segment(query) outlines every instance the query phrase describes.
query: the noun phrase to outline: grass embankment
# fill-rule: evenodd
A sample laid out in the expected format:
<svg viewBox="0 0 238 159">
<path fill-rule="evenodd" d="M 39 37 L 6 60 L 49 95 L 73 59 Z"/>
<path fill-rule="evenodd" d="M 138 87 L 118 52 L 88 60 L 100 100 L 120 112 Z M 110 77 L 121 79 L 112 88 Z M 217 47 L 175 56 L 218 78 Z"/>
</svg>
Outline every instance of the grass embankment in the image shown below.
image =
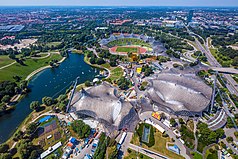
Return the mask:
<svg viewBox="0 0 238 159">
<path fill-rule="evenodd" d="M 122 68 L 120 67 L 115 67 L 117 68 L 112 68 L 114 69 L 110 70 L 111 73 L 109 79 L 113 80 L 112 81 L 120 79 L 123 75 L 124 72 Z"/>
<path fill-rule="evenodd" d="M 238 74 L 234 74 L 236 75 L 232 75 L 233 79 L 237 82 L 238 82 Z"/>
<path fill-rule="evenodd" d="M 123 69 L 120 67 L 112 67 L 108 64 L 110 63 L 101 64 L 103 65 L 91 64 L 89 61 L 89 57 L 88 59 L 85 55 L 84 57 L 84 61 L 88 64 L 94 67 L 100 68 L 101 69 L 105 69 L 109 71 L 110 71 L 110 77 L 108 77 L 108 79 L 114 81 L 112 80 L 116 80 L 122 77 L 124 72 L 123 73 Z"/>
<path fill-rule="evenodd" d="M 205 158 L 208 159 L 217 159 L 218 157 L 218 152 L 215 148 L 214 146 L 211 148 L 206 150 Z"/>
<path fill-rule="evenodd" d="M 208 38 L 208 47 L 211 47 L 212 46 L 212 42 L 211 44 L 212 40 L 209 36 Z"/>
<path fill-rule="evenodd" d="M 192 152 L 191 154 L 193 155 L 193 159 L 203 159 L 203 156 L 200 154 L 196 152 Z"/>
<path fill-rule="evenodd" d="M 138 154 L 139 153 L 133 150 L 129 149 L 127 153 L 124 158 L 125 159 L 137 159 L 137 157 L 145 159 L 153 159 L 145 155 L 140 153 Z"/>
<path fill-rule="evenodd" d="M 1 70 L 0 71 L 1 76 L 0 77 L 0 81 L 4 81 L 7 80 L 14 81 L 13 76 L 19 76 L 23 78 L 21 79 L 24 79 L 32 72 L 42 67 L 49 65 L 50 61 L 52 60 L 56 60 L 60 61 L 62 58 L 62 56 L 58 54 L 51 54 L 48 58 L 40 59 L 34 59 L 28 58 L 24 61 L 24 65 L 22 65 L 18 63 L 16 63 L 8 67 Z"/>
<path fill-rule="evenodd" d="M 232 62 L 233 62 L 232 59 L 231 59 L 228 57 L 224 56 L 220 53 L 218 53 L 220 52 L 216 49 L 211 48 L 209 49 L 211 53 L 216 59 L 223 67 L 227 67 L 231 66 Z"/>
<path fill-rule="evenodd" d="M 156 130 L 154 134 L 155 142 L 155 144 L 151 147 L 149 147 L 144 144 L 142 144 L 142 147 L 159 153 L 164 155 L 170 158 L 177 159 L 184 159 L 183 157 L 171 151 L 170 151 L 166 148 L 166 144 L 167 142 L 171 142 L 171 139 L 169 138 L 164 138 L 162 135 L 162 133 Z M 134 134 L 132 139 L 131 143 L 136 145 L 140 145 L 139 140 L 139 138 L 137 134 Z"/>
<path fill-rule="evenodd" d="M 10 147 L 12 146 L 14 142 L 13 140 L 14 134 L 15 134 L 20 130 L 25 130 L 26 126 L 34 119 L 42 114 L 43 114 L 51 110 L 51 108 L 49 107 L 45 107 L 45 108 L 44 110 L 40 112 L 36 112 L 34 111 L 29 114 L 24 120 L 17 128 L 14 133 L 5 143 L 7 143 L 9 146 Z"/>
<path fill-rule="evenodd" d="M 186 40 L 186 42 L 195 48 L 197 48 L 195 49 L 199 51 L 199 49 L 195 42 L 190 41 Z"/>
</svg>

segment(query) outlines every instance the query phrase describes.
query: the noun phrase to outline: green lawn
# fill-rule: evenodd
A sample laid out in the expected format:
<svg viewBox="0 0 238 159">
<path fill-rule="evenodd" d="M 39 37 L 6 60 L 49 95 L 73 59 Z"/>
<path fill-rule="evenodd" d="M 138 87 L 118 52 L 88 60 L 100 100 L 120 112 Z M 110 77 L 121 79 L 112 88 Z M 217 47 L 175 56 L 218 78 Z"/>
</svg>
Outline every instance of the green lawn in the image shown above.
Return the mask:
<svg viewBox="0 0 238 159">
<path fill-rule="evenodd" d="M 206 152 L 205 158 L 208 159 L 217 159 L 218 158 L 218 154 L 217 150 L 213 150 L 213 152 L 210 152 L 208 149 Z"/>
<path fill-rule="evenodd" d="M 118 46 L 133 45 L 145 46 L 151 48 L 151 45 L 150 44 L 145 42 L 145 41 L 139 39 L 131 38 L 122 38 L 124 39 L 120 39 L 112 41 L 107 44 L 108 47 Z"/>
<path fill-rule="evenodd" d="M 214 49 L 210 48 L 210 51 L 212 54 L 220 64 L 224 67 L 230 67 L 231 63 L 232 65 L 233 60 L 228 57 L 224 56 L 216 49 Z"/>
<path fill-rule="evenodd" d="M 2 67 L 6 65 L 10 64 L 15 61 L 11 59 L 7 56 L 9 55 L 0 55 L 0 67 Z"/>
<path fill-rule="evenodd" d="M 50 43 L 46 43 L 46 46 L 52 47 L 50 46 L 54 45 L 52 46 L 56 46 L 62 43 L 60 42 L 48 42 Z"/>
<path fill-rule="evenodd" d="M 203 159 L 203 156 L 200 154 L 196 152 L 192 152 L 193 158 L 194 159 Z"/>
<path fill-rule="evenodd" d="M 13 81 L 13 76 L 15 76 L 17 75 L 22 77 L 22 79 L 25 79 L 29 74 L 37 69 L 42 67 L 45 66 L 49 65 L 49 62 L 54 59 L 57 59 L 58 61 L 62 59 L 61 55 L 57 54 L 53 54 L 47 58 L 41 59 L 33 59 L 29 58 L 24 61 L 25 66 L 18 64 L 20 63 L 16 63 L 13 65 L 4 69 L 0 70 L 0 81 L 8 80 Z"/>
<path fill-rule="evenodd" d="M 147 159 L 153 159 L 145 155 L 140 153 L 138 154 L 139 153 L 135 151 L 130 149 L 130 154 L 128 151 L 128 154 L 123 158 L 126 159 L 137 159 L 137 155 L 139 158 L 140 159 L 140 158 Z"/>
<path fill-rule="evenodd" d="M 126 52 L 137 53 L 138 52 L 138 48 L 132 47 L 118 47 L 116 51 L 119 52 Z"/>
<path fill-rule="evenodd" d="M 154 134 L 155 141 L 155 145 L 154 145 L 151 147 L 150 148 L 144 144 L 142 144 L 142 147 L 148 149 L 162 154 L 172 159 L 183 159 L 185 158 L 173 152 L 168 150 L 166 147 L 166 143 L 169 142 L 170 142 L 170 138 L 165 138 L 161 135 L 163 134 L 157 130 L 156 131 Z M 134 134 L 131 142 L 132 144 L 139 145 L 139 138 L 137 134 Z"/>
<path fill-rule="evenodd" d="M 122 77 L 123 75 L 123 69 L 121 67 L 118 67 L 114 68 L 112 71 L 111 69 L 111 74 L 109 78 L 112 80 L 116 80 Z"/>
</svg>

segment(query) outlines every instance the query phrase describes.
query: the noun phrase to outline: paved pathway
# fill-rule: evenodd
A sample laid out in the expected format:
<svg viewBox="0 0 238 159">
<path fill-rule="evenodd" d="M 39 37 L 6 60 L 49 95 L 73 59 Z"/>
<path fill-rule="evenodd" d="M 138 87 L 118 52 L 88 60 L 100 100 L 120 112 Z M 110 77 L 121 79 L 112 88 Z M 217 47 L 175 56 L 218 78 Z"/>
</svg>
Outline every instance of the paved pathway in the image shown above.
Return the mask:
<svg viewBox="0 0 238 159">
<path fill-rule="evenodd" d="M 8 67 L 16 63 L 16 61 L 13 62 L 7 65 L 0 67 L 0 70 Z"/>
<path fill-rule="evenodd" d="M 133 150 L 141 153 L 154 159 L 170 159 L 168 157 L 164 156 L 163 155 L 153 151 L 143 148 L 133 144 L 129 144 L 129 148 Z"/>
<path fill-rule="evenodd" d="M 40 72 L 45 69 L 50 68 L 52 67 L 49 65 L 47 66 L 45 66 L 38 69 L 34 71 L 27 76 L 25 80 L 28 80 L 36 74 Z M 63 62 L 66 58 L 67 57 L 63 57 L 58 63 L 59 63 Z"/>
</svg>

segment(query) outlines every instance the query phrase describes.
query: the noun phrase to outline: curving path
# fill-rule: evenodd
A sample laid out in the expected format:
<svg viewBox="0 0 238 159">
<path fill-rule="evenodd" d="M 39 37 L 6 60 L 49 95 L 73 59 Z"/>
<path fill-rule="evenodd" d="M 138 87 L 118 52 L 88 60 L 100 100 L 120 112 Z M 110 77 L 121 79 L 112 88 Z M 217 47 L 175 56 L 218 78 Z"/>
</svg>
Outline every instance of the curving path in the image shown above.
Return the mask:
<svg viewBox="0 0 238 159">
<path fill-rule="evenodd" d="M 16 61 L 13 62 L 7 65 L 0 67 L 0 70 L 8 67 L 16 63 Z"/>
<path fill-rule="evenodd" d="M 40 72 L 45 69 L 50 68 L 52 67 L 49 65 L 47 66 L 45 66 L 38 69 L 34 71 L 27 76 L 25 80 L 29 80 L 31 78 L 36 74 Z M 67 57 L 63 57 L 58 63 L 59 63 L 63 62 L 66 58 Z"/>
<path fill-rule="evenodd" d="M 40 53 L 37 55 L 45 55 L 46 54 L 46 56 L 38 57 L 30 57 L 33 59 L 43 59 L 48 58 L 51 54 L 52 53 Z"/>
</svg>

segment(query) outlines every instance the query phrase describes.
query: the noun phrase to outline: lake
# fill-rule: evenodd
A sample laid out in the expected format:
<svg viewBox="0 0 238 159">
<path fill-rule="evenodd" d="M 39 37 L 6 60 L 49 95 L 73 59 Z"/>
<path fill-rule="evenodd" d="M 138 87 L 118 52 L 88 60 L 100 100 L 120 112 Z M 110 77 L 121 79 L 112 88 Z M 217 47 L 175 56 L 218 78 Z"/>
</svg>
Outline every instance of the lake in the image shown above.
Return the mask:
<svg viewBox="0 0 238 159">
<path fill-rule="evenodd" d="M 88 80 L 92 81 L 95 77 L 95 76 L 99 74 L 99 70 L 91 66 L 84 62 L 84 55 L 76 54 L 69 54 L 69 57 L 56 68 L 51 68 L 44 70 L 37 74 L 30 80 L 29 85 L 31 92 L 25 97 L 16 105 L 16 109 L 9 114 L 3 115 L 0 119 L 0 143 L 4 142 L 13 135 L 16 129 L 23 121 L 32 111 L 30 108 L 30 103 L 33 101 L 41 101 L 44 96 L 54 97 L 55 98 L 66 91 L 72 84 L 75 79 L 79 76 L 78 84 L 82 83 Z"/>
</svg>

